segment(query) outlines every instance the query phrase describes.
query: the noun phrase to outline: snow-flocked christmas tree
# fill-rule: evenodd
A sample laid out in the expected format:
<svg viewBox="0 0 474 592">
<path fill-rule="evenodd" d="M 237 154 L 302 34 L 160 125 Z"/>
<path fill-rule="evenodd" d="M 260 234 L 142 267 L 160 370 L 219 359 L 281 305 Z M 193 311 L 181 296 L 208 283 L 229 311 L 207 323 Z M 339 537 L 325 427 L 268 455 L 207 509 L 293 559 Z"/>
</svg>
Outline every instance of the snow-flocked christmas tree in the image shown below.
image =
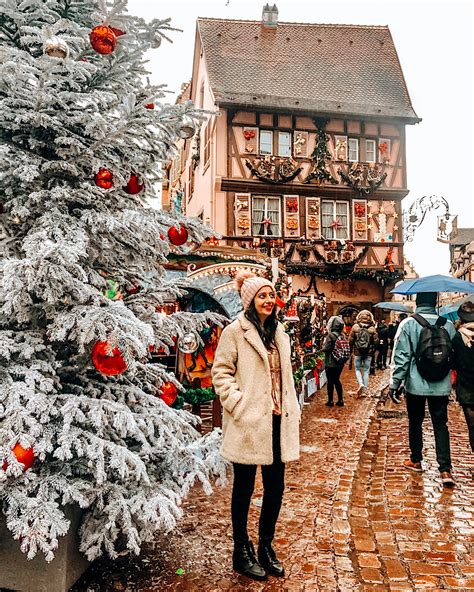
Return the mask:
<svg viewBox="0 0 474 592">
<path fill-rule="evenodd" d="M 187 333 L 205 328 L 211 316 L 180 313 L 164 317 L 156 309 L 180 289 L 166 282 L 163 267 L 171 244 L 199 242 L 210 233 L 200 222 L 147 207 L 146 198 L 154 197 L 160 162 L 169 157 L 177 138 L 191 134 L 199 119 L 191 104 L 171 105 L 162 104 L 163 88 L 146 83 L 143 52 L 158 47 L 171 29 L 168 20 L 147 22 L 127 14 L 125 1 L 107 3 L 96 0 L 3 0 L 0 18 L 0 110 L 1 114 L 0 249 L 0 506 L 8 527 L 30 558 L 40 551 L 51 561 L 59 539 L 70 527 L 63 507 L 75 503 L 85 510 L 81 530 L 81 549 L 90 560 L 107 551 L 112 557 L 119 551 L 139 552 L 140 545 L 160 530 L 171 530 L 180 514 L 179 502 L 197 478 L 209 492 L 211 477 L 223 475 L 216 432 L 201 439 L 190 413 L 171 409 L 160 397 L 160 388 L 175 379 L 161 365 L 150 363 L 149 350 L 168 347 Z"/>
</svg>

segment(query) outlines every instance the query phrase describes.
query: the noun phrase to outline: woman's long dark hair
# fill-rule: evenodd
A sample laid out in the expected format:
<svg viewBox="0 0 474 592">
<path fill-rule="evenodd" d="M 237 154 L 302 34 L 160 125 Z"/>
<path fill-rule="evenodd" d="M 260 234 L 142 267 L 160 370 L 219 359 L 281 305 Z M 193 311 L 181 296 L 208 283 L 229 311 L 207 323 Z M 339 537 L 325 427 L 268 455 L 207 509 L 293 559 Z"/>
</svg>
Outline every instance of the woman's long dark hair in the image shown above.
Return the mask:
<svg viewBox="0 0 474 592">
<path fill-rule="evenodd" d="M 268 349 L 275 341 L 275 335 L 278 325 L 276 306 L 274 308 L 271 314 L 266 319 L 263 324 L 261 323 L 253 299 L 245 314 L 246 318 L 255 326 L 265 347 Z"/>
</svg>

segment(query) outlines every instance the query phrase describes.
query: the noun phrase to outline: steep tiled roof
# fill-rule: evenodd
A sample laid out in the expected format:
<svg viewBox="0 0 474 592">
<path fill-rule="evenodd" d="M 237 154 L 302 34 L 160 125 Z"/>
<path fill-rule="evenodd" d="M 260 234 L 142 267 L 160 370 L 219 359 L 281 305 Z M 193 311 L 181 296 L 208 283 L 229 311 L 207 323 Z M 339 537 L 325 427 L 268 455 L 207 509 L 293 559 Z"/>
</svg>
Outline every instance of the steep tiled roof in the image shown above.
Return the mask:
<svg viewBox="0 0 474 592">
<path fill-rule="evenodd" d="M 264 28 L 259 21 L 228 20 L 199 17 L 197 26 L 201 39 L 211 84 L 215 96 L 219 104 L 249 105 L 333 114 L 338 113 L 387 117 L 400 117 L 412 123 L 419 120 L 412 106 L 396 51 L 388 27 L 322 24 L 280 23 L 274 28 Z"/>
<path fill-rule="evenodd" d="M 470 242 L 474 240 L 474 228 L 458 228 L 456 236 L 449 241 L 451 245 L 461 246 L 469 244 Z"/>
</svg>

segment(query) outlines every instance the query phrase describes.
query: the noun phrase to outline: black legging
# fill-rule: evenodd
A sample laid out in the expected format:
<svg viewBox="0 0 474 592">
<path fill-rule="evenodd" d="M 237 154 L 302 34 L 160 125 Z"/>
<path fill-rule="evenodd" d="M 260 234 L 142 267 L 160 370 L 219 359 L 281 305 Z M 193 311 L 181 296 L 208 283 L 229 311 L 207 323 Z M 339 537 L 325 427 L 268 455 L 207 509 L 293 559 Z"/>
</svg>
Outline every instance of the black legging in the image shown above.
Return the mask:
<svg viewBox="0 0 474 592">
<path fill-rule="evenodd" d="M 474 406 L 462 406 L 464 413 L 468 430 L 471 449 L 474 453 Z"/>
<path fill-rule="evenodd" d="M 326 367 L 327 387 L 328 402 L 333 402 L 333 397 L 334 389 L 335 387 L 338 397 L 338 401 L 343 401 L 343 389 L 340 377 L 344 366 L 338 366 L 336 367 Z"/>
<path fill-rule="evenodd" d="M 259 523 L 259 538 L 268 542 L 273 540 L 276 524 L 281 507 L 284 489 L 284 480 L 285 464 L 281 461 L 280 446 L 280 431 L 281 417 L 274 414 L 272 439 L 273 449 L 273 463 L 269 465 L 262 465 L 262 478 L 264 491 Z M 234 475 L 231 511 L 232 517 L 233 537 L 235 545 L 243 545 L 248 542 L 247 524 L 250 501 L 254 489 L 257 465 L 249 465 L 233 463 Z"/>
</svg>

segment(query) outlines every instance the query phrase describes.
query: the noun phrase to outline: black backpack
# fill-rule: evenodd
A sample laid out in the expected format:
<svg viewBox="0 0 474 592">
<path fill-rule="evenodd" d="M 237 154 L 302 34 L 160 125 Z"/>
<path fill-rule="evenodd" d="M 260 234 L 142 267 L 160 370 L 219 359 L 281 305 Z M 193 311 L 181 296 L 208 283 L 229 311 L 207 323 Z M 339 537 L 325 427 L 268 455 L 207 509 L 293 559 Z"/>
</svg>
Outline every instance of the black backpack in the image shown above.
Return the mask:
<svg viewBox="0 0 474 592">
<path fill-rule="evenodd" d="M 359 331 L 356 332 L 355 339 L 355 345 L 358 351 L 358 354 L 362 357 L 367 357 L 369 353 L 372 339 L 371 340 L 371 335 L 367 328 L 363 327 L 360 327 Z"/>
<path fill-rule="evenodd" d="M 451 339 L 448 332 L 444 326 L 448 320 L 439 316 L 434 325 L 418 314 L 411 315 L 422 327 L 415 353 L 415 361 L 419 373 L 423 378 L 429 382 L 435 382 L 443 380 L 449 374 L 452 364 L 452 348 Z"/>
</svg>

